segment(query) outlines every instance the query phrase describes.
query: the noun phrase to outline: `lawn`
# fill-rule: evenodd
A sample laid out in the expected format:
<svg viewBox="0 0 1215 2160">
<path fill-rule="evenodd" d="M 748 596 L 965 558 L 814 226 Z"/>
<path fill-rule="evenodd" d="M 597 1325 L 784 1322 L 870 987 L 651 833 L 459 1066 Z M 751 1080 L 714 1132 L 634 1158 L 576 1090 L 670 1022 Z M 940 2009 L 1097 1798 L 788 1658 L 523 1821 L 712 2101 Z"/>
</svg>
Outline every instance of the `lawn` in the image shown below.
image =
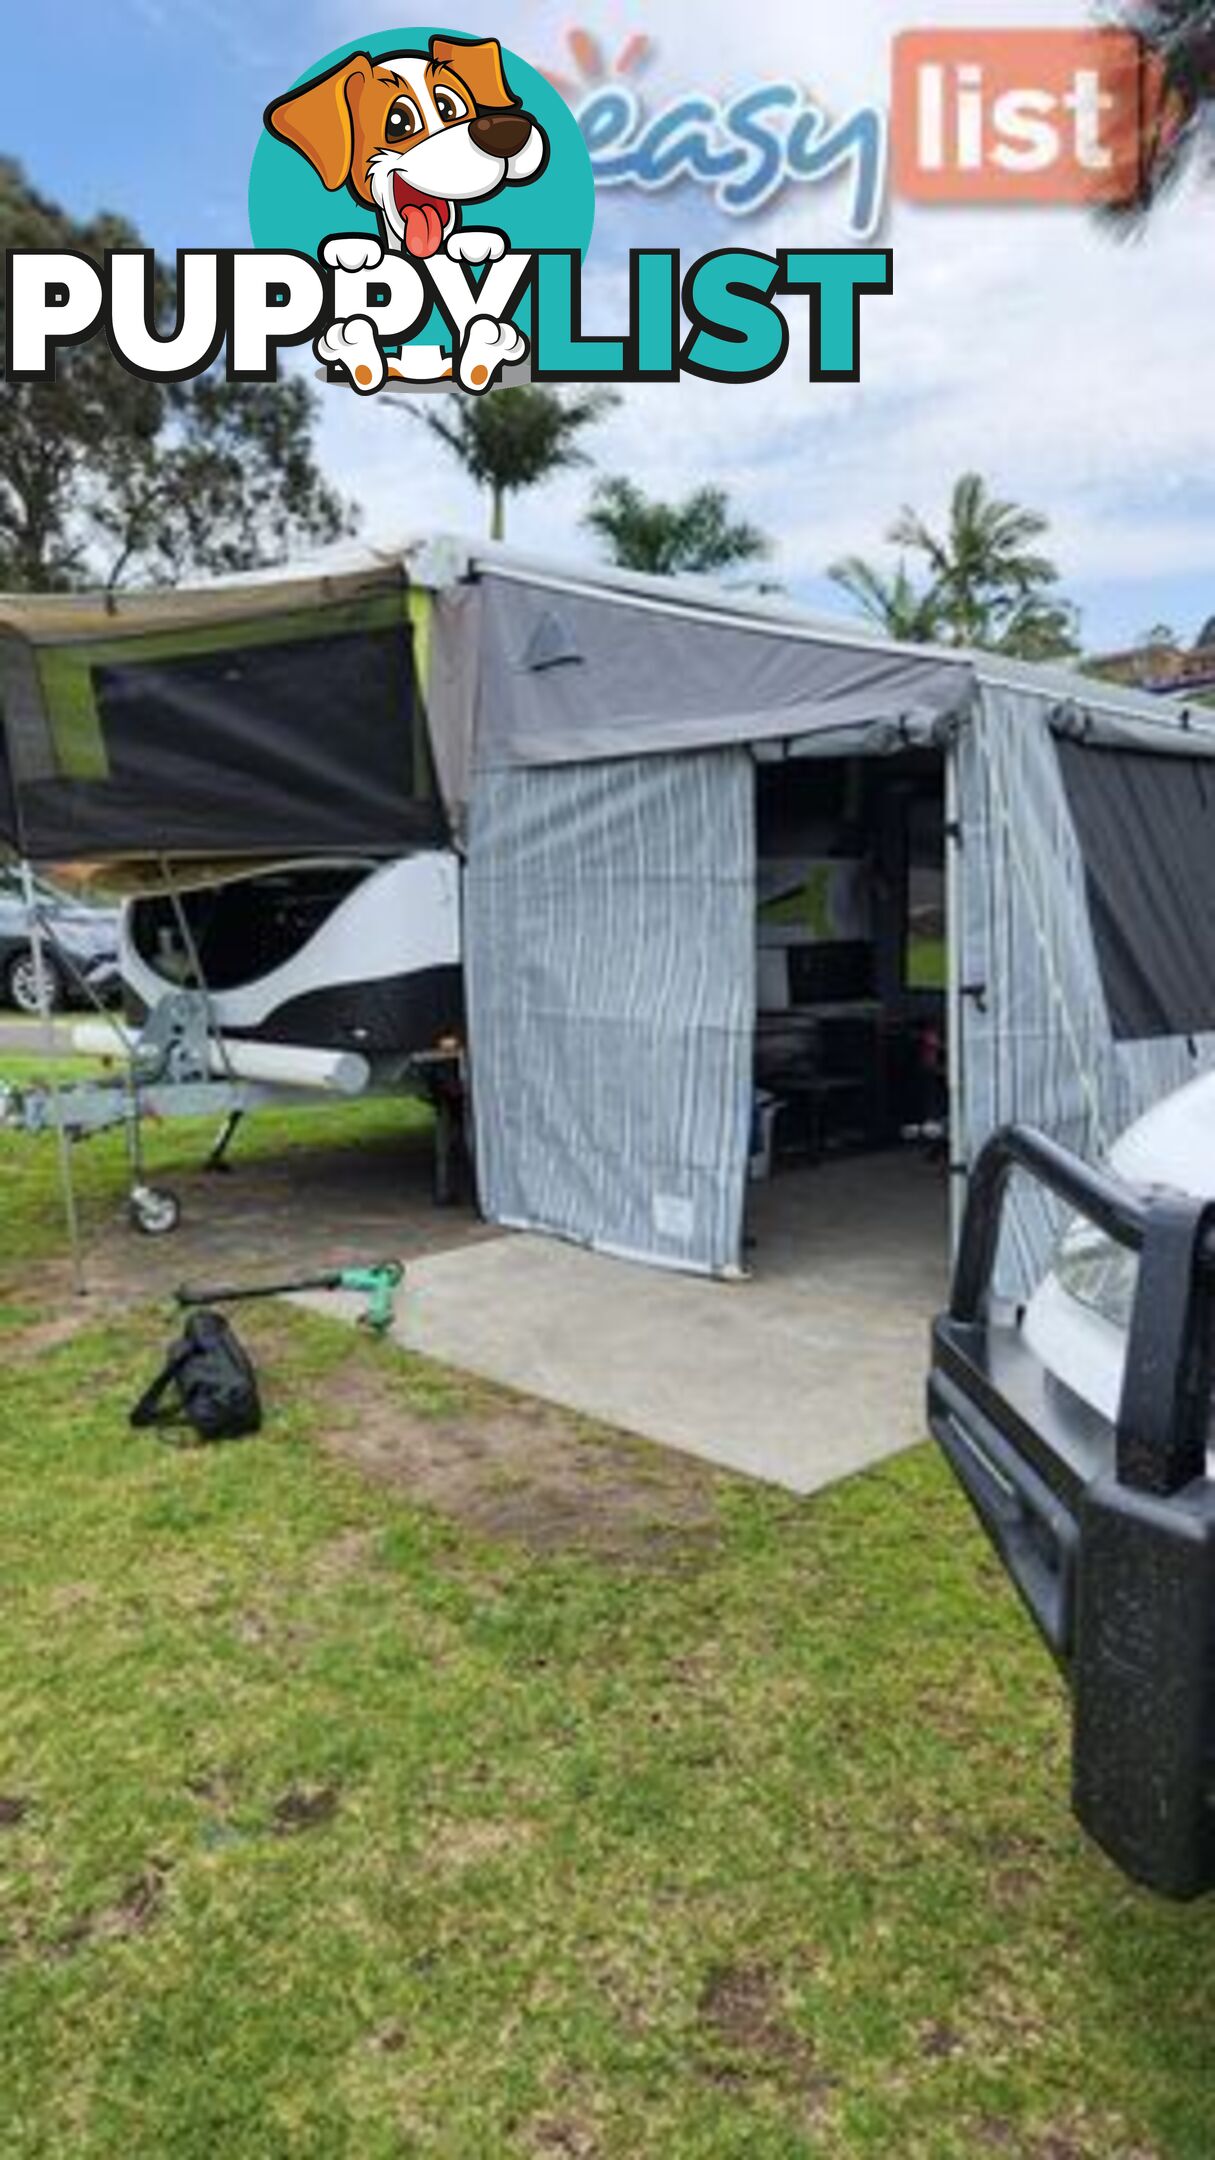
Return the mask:
<svg viewBox="0 0 1215 2160">
<path fill-rule="evenodd" d="M 53 1136 L 30 1142 L 0 1131 L 0 1174 L 3 1178 L 3 1209 L 0 1218 L 0 1281 L 6 1263 L 46 1258 L 64 1250 L 65 1234 Z M 243 1160 L 283 1159 L 319 1143 L 378 1147 L 405 1127 L 425 1123 L 428 1113 L 418 1103 L 380 1100 L 362 1104 L 338 1102 L 315 1109 L 260 1111 L 243 1130 L 238 1149 Z M 73 1150 L 73 1180 L 85 1240 L 114 1235 L 130 1181 L 125 1136 L 117 1130 Z M 179 1177 L 195 1174 L 217 1127 L 214 1119 L 200 1127 L 194 1120 L 144 1126 L 144 1161 L 148 1181 L 172 1187 Z M 52 1070 L 63 1084 L 105 1076 L 106 1069 L 99 1061 L 72 1057 L 55 1060 L 0 1052 L 0 1084 L 20 1089 L 44 1083 Z"/>
<path fill-rule="evenodd" d="M 733 1482 L 519 1402 L 293 1311 L 267 1308 L 240 1322 L 259 1353 L 270 1417 L 257 1441 L 184 1454 L 126 1430 L 125 1412 L 172 1324 L 163 1307 L 102 1314 L 69 1334 L 41 1302 L 58 1242 L 51 1146 L 0 1137 L 4 1349 L 0 1461 L 0 2148 L 5 2160 L 400 2160 L 791 2160 L 800 2155 L 1066 2160 L 1208 2160 L 1215 2147 L 1215 1910 L 1171 1910 L 1127 1888 L 1085 1843 L 1067 1815 L 1066 1721 L 1060 1689 L 940 1465 L 925 1449 L 809 1503 Z M 121 1195 L 121 1149 L 107 1141 L 80 1157 L 95 1226 Z M 248 1146 L 306 1146 L 314 1123 L 266 1122 Z M 356 1143 L 373 1111 L 333 1113 Z M 154 1142 L 169 1161 L 186 1146 L 179 1131 Z"/>
</svg>

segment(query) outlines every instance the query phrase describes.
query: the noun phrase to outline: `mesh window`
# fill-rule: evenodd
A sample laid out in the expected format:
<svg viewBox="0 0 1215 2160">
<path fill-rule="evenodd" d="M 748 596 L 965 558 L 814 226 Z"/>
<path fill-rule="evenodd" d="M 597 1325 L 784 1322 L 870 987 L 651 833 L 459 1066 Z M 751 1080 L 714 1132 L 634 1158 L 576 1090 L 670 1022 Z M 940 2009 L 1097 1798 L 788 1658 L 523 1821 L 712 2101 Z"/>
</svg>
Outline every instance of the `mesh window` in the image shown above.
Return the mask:
<svg viewBox="0 0 1215 2160">
<path fill-rule="evenodd" d="M 388 854 L 443 840 L 445 830 L 415 685 L 412 635 L 399 601 L 369 609 L 340 607 L 182 636 L 118 639 L 105 647 L 65 648 L 42 657 L 42 682 L 56 754 L 54 775 L 21 782 L 20 809 L 33 852 L 43 859 L 186 853 L 231 856 L 358 851 Z"/>
<path fill-rule="evenodd" d="M 1112 1031 L 1122 1041 L 1195 1035 L 1215 1030 L 1215 763 L 1202 759 L 1095 748 L 1061 740 L 1056 748 L 1085 866 L 1090 915 Z"/>
</svg>

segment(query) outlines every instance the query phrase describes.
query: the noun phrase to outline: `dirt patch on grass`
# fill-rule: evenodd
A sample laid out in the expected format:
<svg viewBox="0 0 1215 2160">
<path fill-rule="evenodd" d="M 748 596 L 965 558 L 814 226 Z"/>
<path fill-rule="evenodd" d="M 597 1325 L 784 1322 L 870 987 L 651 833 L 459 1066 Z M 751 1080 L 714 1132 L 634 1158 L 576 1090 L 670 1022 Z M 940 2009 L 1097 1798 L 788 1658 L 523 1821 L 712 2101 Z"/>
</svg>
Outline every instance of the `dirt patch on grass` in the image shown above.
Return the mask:
<svg viewBox="0 0 1215 2160">
<path fill-rule="evenodd" d="M 169 1870 L 168 1864 L 154 1859 L 148 1863 L 111 1904 L 80 1914 L 55 1940 L 52 1951 L 56 1957 L 69 1956 L 90 1944 L 128 1939 L 142 1935 L 153 1925 L 162 1908 Z"/>
<path fill-rule="evenodd" d="M 813 2043 L 786 2018 L 776 1977 L 759 1963 L 716 1966 L 707 1977 L 698 2002 L 698 2021 L 713 2053 L 734 2067 L 735 2076 L 784 2074 L 801 2083 L 814 2074 L 815 2062 Z"/>
<path fill-rule="evenodd" d="M 364 1575 L 376 1566 L 381 1539 L 379 1531 L 351 1528 L 338 1533 L 314 1550 L 309 1563 L 310 1579 L 316 1585 L 335 1586 Z"/>
<path fill-rule="evenodd" d="M 820 2066 L 812 2039 L 795 2027 L 786 2013 L 777 1977 L 759 1963 L 719 1965 L 709 1973 L 699 1997 L 697 2013 L 702 2043 L 701 2070 L 717 2088 L 742 2091 L 756 2082 L 775 2086 L 799 2104 L 808 2136 L 820 2133 L 841 2092 L 840 2080 Z"/>
<path fill-rule="evenodd" d="M 239 1791 L 239 1780 L 234 1773 L 222 1767 L 211 1770 L 202 1770 L 185 1778 L 185 1789 L 195 1800 L 229 1813 L 237 1802 Z"/>
<path fill-rule="evenodd" d="M 100 1143 L 110 1172 L 78 1179 L 85 1267 L 90 1296 L 119 1305 L 161 1297 L 179 1279 L 198 1283 L 286 1278 L 321 1267 L 363 1264 L 371 1253 L 417 1258 L 501 1235 L 466 1207 L 436 1208 L 433 1198 L 430 1129 L 406 1125 L 407 1106 L 364 1106 L 360 1111 L 336 1110 L 336 1125 L 321 1106 L 282 1119 L 280 1142 L 269 1153 L 261 1120 L 250 1120 L 251 1147 L 238 1141 L 229 1176 L 216 1176 L 204 1166 L 213 1131 L 208 1120 L 158 1129 L 150 1125 L 149 1182 L 171 1190 L 182 1203 L 181 1226 L 168 1240 L 142 1237 L 128 1226 L 126 1173 L 112 1143 Z M 72 1274 L 59 1214 L 55 1214 L 52 1250 L 29 1268 L 0 1275 L 23 1305 L 29 1305 L 32 1280 L 65 1299 L 71 1295 Z M 53 1143 L 42 1144 L 49 1177 L 53 1175 Z"/>
<path fill-rule="evenodd" d="M 962 2052 L 966 2042 L 957 2030 L 945 2022 L 934 2021 L 921 2029 L 919 2042 L 921 2052 L 928 2060 L 946 2060 Z"/>
<path fill-rule="evenodd" d="M 415 1371 L 388 1346 L 370 1356 L 360 1341 L 327 1373 L 293 1381 L 290 1335 L 281 1310 L 254 1306 L 237 1310 L 238 1329 L 261 1370 L 268 1417 L 291 1405 L 313 1425 L 325 1449 L 380 1485 L 389 1486 L 489 1540 L 515 1543 L 540 1556 L 578 1550 L 628 1566 L 660 1569 L 692 1560 L 717 1540 L 716 1473 L 705 1465 L 601 1428 L 566 1412 L 412 1360 Z M 112 1277 L 95 1268 L 90 1298 L 55 1304 L 38 1293 L 26 1303 L 40 1316 L 14 1330 L 6 1347 L 23 1365 L 64 1346 L 80 1333 L 145 1309 L 147 1290 L 125 1245 L 102 1253 Z M 336 1586 L 375 1567 L 378 1534 L 354 1528 L 338 1534 L 317 1558 L 318 1576 Z M 178 1317 L 165 1307 L 166 1343 Z M 249 1259 L 239 1273 L 251 1279 L 258 1271 Z M 132 1367 L 131 1394 L 143 1375 Z M 134 1240 L 140 1262 L 147 1241 Z"/>
<path fill-rule="evenodd" d="M 334 1819 L 338 1811 L 340 1795 L 334 1787 L 316 1788 L 292 1787 L 275 1803 L 272 1815 L 273 1826 L 276 1833 L 283 1836 L 295 1835 L 326 1825 Z"/>
<path fill-rule="evenodd" d="M 1137 2141 L 1128 2142 L 1124 2130 L 1117 2122 L 1095 2120 L 1091 2124 L 1081 2123 L 1074 2127 L 1048 2128 L 1033 2138 L 1026 2149 L 1028 2160 L 1108 2160 L 1115 2153 L 1119 2160 L 1163 2160 L 1158 2151 Z"/>
<path fill-rule="evenodd" d="M 590 2127 L 572 2118 L 548 2117 L 535 2122 L 531 2132 L 531 2147 L 536 2156 L 546 2156 L 546 2160 L 595 2160 L 601 2148 L 595 2133 Z"/>
<path fill-rule="evenodd" d="M 0 1794 L 0 1829 L 17 1827 L 24 1821 L 29 1811 L 29 1802 L 23 1797 Z"/>
<path fill-rule="evenodd" d="M 1164 2160 L 1158 2149 L 1134 2138 L 1117 2118 L 1095 2118 L 1088 2120 L 1081 2115 L 1074 2122 L 1037 2128 L 1000 2116 L 984 2115 L 973 2124 L 973 2138 L 977 2149 L 995 2156 L 1008 2156 L 1008 2160 L 1114 2160 Z"/>
<path fill-rule="evenodd" d="M 129 1308 L 132 1300 L 90 1290 L 89 1296 L 78 1294 L 67 1259 L 52 1262 L 36 1261 L 18 1271 L 10 1267 L 0 1271 L 0 1307 L 5 1307 L 5 1359 L 20 1368 L 49 1355 Z"/>
<path fill-rule="evenodd" d="M 698 2013 L 702 2025 L 714 2039 L 731 2051 L 775 2061 L 801 2053 L 802 2042 L 781 2019 L 776 1983 L 764 1967 L 757 1965 L 715 1967 L 706 1981 L 699 2000 Z"/>
<path fill-rule="evenodd" d="M 538 1554 L 578 1549 L 631 1564 L 664 1565 L 713 1540 L 717 1531 L 714 1473 L 688 1459 L 664 1454 L 626 1439 L 596 1433 L 555 1409 L 513 1398 L 476 1394 L 458 1414 L 422 1414 L 411 1408 L 387 1370 L 383 1376 L 348 1365 L 324 1384 L 316 1403 L 326 1448 L 380 1484 L 390 1485 L 490 1539 L 515 1542 Z"/>
<path fill-rule="evenodd" d="M 400 2023 L 392 2022 L 381 2027 L 371 2035 L 367 2044 L 374 2053 L 389 2056 L 397 2056 L 407 2052 L 410 2045 L 410 2037 L 408 2029 Z"/>
</svg>

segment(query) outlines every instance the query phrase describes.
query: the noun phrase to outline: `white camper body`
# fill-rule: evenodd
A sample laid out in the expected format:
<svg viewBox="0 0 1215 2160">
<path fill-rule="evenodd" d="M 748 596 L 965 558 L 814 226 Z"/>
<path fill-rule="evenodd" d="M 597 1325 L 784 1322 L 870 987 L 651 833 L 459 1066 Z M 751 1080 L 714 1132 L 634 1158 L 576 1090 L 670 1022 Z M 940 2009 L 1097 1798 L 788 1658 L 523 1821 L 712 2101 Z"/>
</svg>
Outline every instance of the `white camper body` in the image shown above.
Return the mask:
<svg viewBox="0 0 1215 2160">
<path fill-rule="evenodd" d="M 235 1046 L 274 1046 L 284 1081 L 308 1088 L 318 1053 L 365 1059 L 371 1084 L 395 1082 L 407 1062 L 462 1033 L 459 860 L 449 850 L 426 850 L 382 864 L 356 859 L 303 859 L 184 889 L 177 887 L 127 902 L 121 922 L 120 966 L 129 1017 L 140 1022 L 168 994 L 188 987 L 205 992 L 212 1031 Z"/>
<path fill-rule="evenodd" d="M 80 1139 L 122 1125 L 128 1130 L 132 1160 L 131 1217 L 139 1230 L 160 1235 L 175 1228 L 180 1213 L 175 1196 L 149 1188 L 142 1172 L 141 1119 L 212 1116 L 223 1120 L 210 1160 L 219 1163 L 244 1115 L 270 1103 L 348 1099 L 376 1092 L 423 1095 L 435 1108 L 435 1192 L 441 1204 L 454 1196 L 464 1128 L 464 1014 L 458 857 L 434 847 L 382 862 L 347 856 L 304 858 L 188 882 L 167 872 L 160 888 L 126 901 L 121 915 L 119 964 L 126 1008 L 125 1024 L 108 1014 L 76 1027 L 73 1045 L 82 1054 L 124 1063 L 126 1075 L 86 1081 L 65 1089 L 9 1089 L 0 1098 L 0 1118 L 17 1127 Z"/>
</svg>

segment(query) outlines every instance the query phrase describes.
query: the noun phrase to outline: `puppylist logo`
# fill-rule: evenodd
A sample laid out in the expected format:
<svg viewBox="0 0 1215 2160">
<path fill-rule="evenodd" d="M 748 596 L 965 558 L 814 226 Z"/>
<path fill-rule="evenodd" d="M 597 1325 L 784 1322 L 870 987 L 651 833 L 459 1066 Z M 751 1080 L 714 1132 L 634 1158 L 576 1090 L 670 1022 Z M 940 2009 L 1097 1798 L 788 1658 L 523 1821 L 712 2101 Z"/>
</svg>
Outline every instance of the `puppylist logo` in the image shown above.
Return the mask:
<svg viewBox="0 0 1215 2160">
<path fill-rule="evenodd" d="M 11 251 L 7 265 L 9 379 L 53 382 L 56 353 L 103 330 L 118 360 L 136 376 L 177 382 L 209 371 L 224 353 L 229 381 L 273 381 L 283 352 L 309 344 L 331 380 L 364 397 L 395 387 L 442 385 L 477 397 L 519 368 L 536 382 L 674 382 L 687 375 L 727 384 L 761 381 L 785 362 L 791 331 L 781 303 L 800 296 L 808 308 L 811 382 L 859 381 L 863 300 L 893 291 L 889 248 L 718 248 L 688 265 L 674 247 L 631 250 L 628 320 L 614 336 L 582 333 L 583 270 L 593 225 L 596 183 L 591 154 L 575 116 L 550 81 L 496 40 L 418 28 L 371 35 L 326 56 L 269 104 L 249 186 L 252 249 L 178 251 L 176 321 L 157 320 L 155 259 L 151 251 L 112 250 L 101 266 L 71 252 Z"/>
<path fill-rule="evenodd" d="M 289 241 L 331 273 L 330 318 L 314 345 L 331 378 L 369 396 L 389 384 L 442 383 L 479 395 L 533 353 L 536 263 L 550 257 L 565 266 L 572 300 L 594 221 L 594 182 L 578 129 L 556 93 L 494 39 L 457 38 L 416 30 L 383 34 L 327 59 L 268 107 L 251 178 L 250 217 L 254 240 L 269 252 Z"/>
<path fill-rule="evenodd" d="M 651 107 L 634 80 L 653 51 L 647 38 L 631 38 L 610 70 L 588 31 L 568 39 L 581 83 L 543 74 L 493 39 L 416 28 L 372 35 L 327 55 L 269 104 L 253 164 L 250 195 L 251 249 L 178 251 L 176 321 L 158 320 L 152 251 L 112 250 L 100 266 L 69 252 L 11 251 L 7 263 L 8 379 L 53 382 L 57 352 L 103 331 L 120 362 L 137 376 L 175 382 L 208 372 L 224 353 L 229 381 L 274 380 L 283 351 L 310 344 L 330 380 L 366 397 L 390 387 L 443 386 L 480 396 L 511 371 L 541 382 L 674 382 L 686 375 L 728 384 L 761 381 L 785 363 L 791 337 L 784 303 L 802 296 L 808 307 L 811 382 L 859 381 L 863 301 L 893 292 L 892 250 L 868 244 L 886 217 L 891 191 L 922 204 L 1127 203 L 1142 186 L 1146 159 L 1171 122 L 1159 66 L 1132 32 L 911 30 L 894 39 L 891 109 L 870 105 L 836 117 L 793 80 L 766 81 L 724 100 L 695 90 Z M 709 191 L 718 210 L 739 219 L 815 188 L 842 187 L 850 247 L 718 248 L 687 265 L 668 247 L 631 250 L 627 320 L 613 336 L 582 333 L 583 278 L 598 188 L 659 194 L 681 184 Z"/>
</svg>

